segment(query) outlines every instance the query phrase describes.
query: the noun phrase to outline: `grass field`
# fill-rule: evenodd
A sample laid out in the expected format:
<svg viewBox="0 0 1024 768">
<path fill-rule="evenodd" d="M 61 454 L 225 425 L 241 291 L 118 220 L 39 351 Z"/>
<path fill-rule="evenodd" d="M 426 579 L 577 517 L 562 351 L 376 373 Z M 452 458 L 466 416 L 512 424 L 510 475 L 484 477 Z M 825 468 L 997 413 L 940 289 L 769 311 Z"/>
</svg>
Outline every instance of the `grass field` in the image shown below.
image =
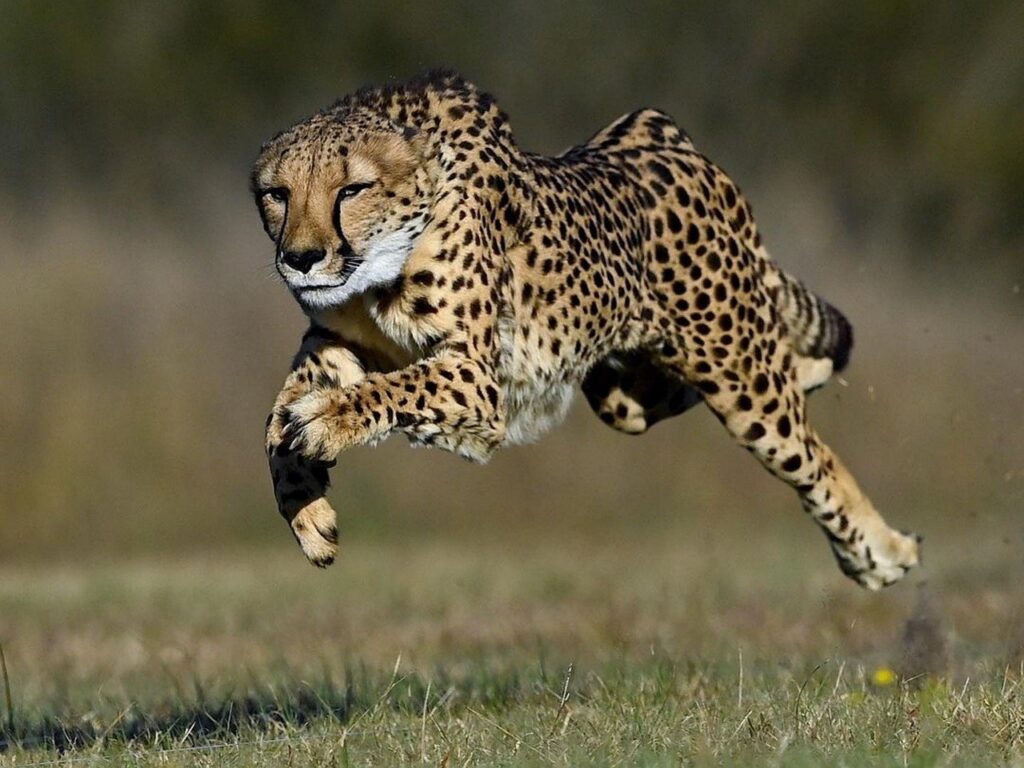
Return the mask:
<svg viewBox="0 0 1024 768">
<path fill-rule="evenodd" d="M 985 765 L 1024 764 L 1020 559 L 996 542 L 938 543 L 927 553 L 944 567 L 878 595 L 861 591 L 837 575 L 824 542 L 790 534 L 806 521 L 795 519 L 745 540 L 734 531 L 665 529 L 615 542 L 569 536 L 545 541 L 350 542 L 336 567 L 323 573 L 306 566 L 297 551 L 217 552 L 165 560 L 52 568 L 31 565 L 0 570 L 0 618 L 14 704 L 13 726 L 3 727 L 0 764 L 163 765 L 705 765 Z"/>
</svg>

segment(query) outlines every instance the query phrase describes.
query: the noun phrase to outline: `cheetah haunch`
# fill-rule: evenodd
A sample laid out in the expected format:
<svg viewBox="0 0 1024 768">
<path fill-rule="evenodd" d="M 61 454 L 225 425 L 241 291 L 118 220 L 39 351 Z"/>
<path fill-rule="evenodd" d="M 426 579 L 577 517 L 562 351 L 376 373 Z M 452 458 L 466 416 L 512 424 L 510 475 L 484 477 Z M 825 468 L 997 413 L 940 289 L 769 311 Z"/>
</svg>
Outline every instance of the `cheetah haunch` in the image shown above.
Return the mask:
<svg viewBox="0 0 1024 768">
<path fill-rule="evenodd" d="M 847 363 L 853 335 L 844 316 L 774 264 L 761 242 L 748 203 L 725 173 L 695 149 L 688 136 L 664 113 L 649 108 L 623 116 L 585 142 L 554 158 L 519 150 L 506 119 L 491 97 L 453 73 L 434 73 L 404 84 L 360 91 L 278 135 L 264 146 L 253 173 L 253 189 L 266 231 L 276 245 L 276 268 L 312 322 L 267 424 L 266 443 L 277 501 L 307 557 L 317 565 L 329 565 L 336 553 L 335 513 L 324 498 L 329 468 L 342 450 L 402 432 L 416 444 L 436 446 L 484 462 L 498 446 L 532 440 L 562 420 L 578 383 L 602 421 L 632 435 L 704 401 L 738 442 L 798 492 L 804 507 L 822 528 L 843 572 L 870 590 L 894 583 L 918 562 L 918 538 L 891 529 L 806 419 L 805 392 L 820 386 Z"/>
</svg>

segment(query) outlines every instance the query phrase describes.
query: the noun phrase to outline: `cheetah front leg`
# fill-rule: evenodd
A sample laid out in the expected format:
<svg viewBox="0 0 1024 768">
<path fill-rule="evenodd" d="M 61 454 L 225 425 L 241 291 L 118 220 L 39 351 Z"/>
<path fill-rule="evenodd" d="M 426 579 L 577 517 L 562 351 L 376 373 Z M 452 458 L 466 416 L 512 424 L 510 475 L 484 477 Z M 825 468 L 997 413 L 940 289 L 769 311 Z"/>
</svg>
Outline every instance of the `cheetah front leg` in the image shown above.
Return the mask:
<svg viewBox="0 0 1024 768">
<path fill-rule="evenodd" d="M 453 353 L 443 354 L 390 373 L 370 373 L 353 386 L 312 391 L 286 407 L 285 442 L 309 461 L 333 461 L 342 450 L 360 444 L 373 444 L 397 430 L 406 433 L 417 443 L 438 446 L 474 461 L 485 462 L 504 438 L 505 432 L 501 394 L 490 365 Z"/>
<path fill-rule="evenodd" d="M 315 326 L 306 333 L 292 365 L 292 369 L 276 399 L 267 421 L 266 447 L 275 496 L 280 514 L 287 520 L 304 553 L 313 564 L 323 568 L 333 562 L 337 549 L 336 513 L 324 497 L 329 484 L 328 463 L 310 459 L 290 449 L 284 439 L 287 409 L 291 404 L 315 391 L 350 386 L 365 377 L 363 366 L 352 351 L 344 346 L 342 340 L 330 332 Z"/>
</svg>

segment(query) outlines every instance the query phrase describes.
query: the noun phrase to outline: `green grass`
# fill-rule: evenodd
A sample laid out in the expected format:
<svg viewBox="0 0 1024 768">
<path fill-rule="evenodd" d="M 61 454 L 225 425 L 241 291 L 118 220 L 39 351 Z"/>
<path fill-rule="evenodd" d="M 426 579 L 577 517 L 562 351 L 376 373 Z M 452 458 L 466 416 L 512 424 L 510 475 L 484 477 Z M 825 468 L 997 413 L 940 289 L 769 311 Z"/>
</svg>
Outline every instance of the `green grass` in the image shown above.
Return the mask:
<svg viewBox="0 0 1024 768">
<path fill-rule="evenodd" d="M 214 553 L 189 559 L 50 568 L 29 565 L 0 569 L 0 624 L 14 698 L 14 728 L 0 730 L 0 764 L 22 765 L 51 760 L 77 765 L 711 765 L 1024 765 L 1024 699 L 1021 692 L 1020 563 L 979 540 L 977 550 L 937 546 L 943 570 L 875 596 L 861 591 L 837 575 L 823 543 L 790 536 L 784 526 L 753 541 L 726 530 L 696 537 L 676 528 L 602 544 L 557 540 L 471 545 L 453 539 L 415 544 L 350 543 L 336 567 L 324 573 L 310 569 L 293 550 Z M 872 677 L 886 667 L 899 673 L 896 683 L 876 686 Z"/>
</svg>

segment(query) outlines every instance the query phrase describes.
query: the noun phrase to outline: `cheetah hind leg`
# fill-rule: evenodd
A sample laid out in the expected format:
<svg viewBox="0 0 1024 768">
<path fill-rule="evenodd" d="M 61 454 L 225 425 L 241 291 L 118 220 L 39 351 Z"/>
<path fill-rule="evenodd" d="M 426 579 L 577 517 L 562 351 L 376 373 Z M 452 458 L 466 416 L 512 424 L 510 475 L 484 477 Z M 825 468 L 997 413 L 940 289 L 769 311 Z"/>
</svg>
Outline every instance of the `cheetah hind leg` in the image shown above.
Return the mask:
<svg viewBox="0 0 1024 768">
<path fill-rule="evenodd" d="M 727 377 L 720 371 L 701 372 L 688 360 L 666 361 L 702 390 L 705 401 L 736 440 L 759 459 L 765 468 L 797 491 L 805 509 L 823 529 L 842 572 L 868 589 L 875 590 L 899 581 L 919 560 L 920 537 L 891 528 L 860 489 L 849 471 L 806 421 L 805 395 L 797 368 L 781 369 L 787 352 L 781 350 L 761 368 L 740 376 Z"/>
<path fill-rule="evenodd" d="M 648 355 L 640 351 L 610 354 L 594 366 L 582 383 L 582 389 L 590 406 L 602 421 L 617 430 L 632 435 L 642 434 L 657 422 L 682 413 L 702 401 L 701 393 L 672 373 L 654 364 Z"/>
</svg>

